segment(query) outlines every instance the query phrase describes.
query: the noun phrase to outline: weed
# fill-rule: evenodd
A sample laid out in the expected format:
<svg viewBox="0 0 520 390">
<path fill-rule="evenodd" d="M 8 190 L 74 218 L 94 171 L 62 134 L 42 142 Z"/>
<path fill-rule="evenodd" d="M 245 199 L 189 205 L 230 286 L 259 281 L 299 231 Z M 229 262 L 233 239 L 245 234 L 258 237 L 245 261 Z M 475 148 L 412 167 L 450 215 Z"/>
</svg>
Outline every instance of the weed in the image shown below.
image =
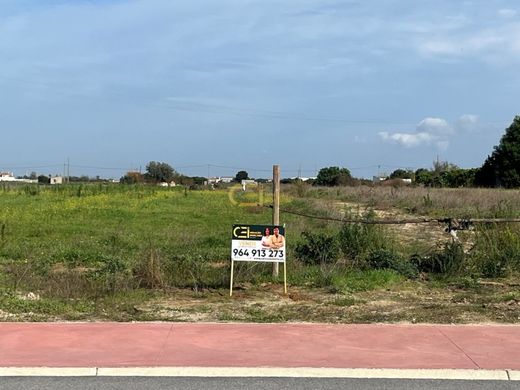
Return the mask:
<svg viewBox="0 0 520 390">
<path fill-rule="evenodd" d="M 416 277 L 418 272 L 417 268 L 411 263 L 406 261 L 397 253 L 391 250 L 387 249 L 377 249 L 370 252 L 367 257 L 367 265 L 374 269 L 386 269 L 393 270 L 402 275 L 406 277 L 411 278 Z"/>
<path fill-rule="evenodd" d="M 340 248 L 343 254 L 355 264 L 361 264 L 366 254 L 372 250 L 379 249 L 386 247 L 389 241 L 380 226 L 373 224 L 346 223 L 342 227 L 338 234 L 338 240 Z M 374 212 L 370 210 L 362 217 L 367 220 L 373 220 L 375 216 Z"/>
<path fill-rule="evenodd" d="M 353 306 L 361 302 L 357 299 L 350 296 L 346 296 L 344 297 L 340 297 L 335 299 L 330 303 L 336 306 L 344 307 L 348 307 Z"/>
<path fill-rule="evenodd" d="M 427 255 L 423 256 L 416 254 L 412 255 L 410 262 L 419 272 L 438 273 L 438 274 L 453 275 L 461 271 L 465 260 L 465 254 L 462 245 L 457 242 L 447 242 L 441 251 L 437 251 Z"/>
<path fill-rule="evenodd" d="M 385 288 L 400 282 L 403 280 L 402 276 L 398 275 L 394 270 L 368 270 L 364 271 L 358 270 L 352 270 L 352 271 L 334 275 L 332 283 L 338 290 L 347 293 L 371 290 Z"/>
<path fill-rule="evenodd" d="M 311 265 L 322 265 L 330 263 L 336 260 L 339 254 L 339 247 L 335 236 L 331 236 L 323 233 L 315 233 L 304 231 L 301 235 L 304 240 L 296 245 L 295 252 L 296 256 L 306 264 Z"/>
</svg>

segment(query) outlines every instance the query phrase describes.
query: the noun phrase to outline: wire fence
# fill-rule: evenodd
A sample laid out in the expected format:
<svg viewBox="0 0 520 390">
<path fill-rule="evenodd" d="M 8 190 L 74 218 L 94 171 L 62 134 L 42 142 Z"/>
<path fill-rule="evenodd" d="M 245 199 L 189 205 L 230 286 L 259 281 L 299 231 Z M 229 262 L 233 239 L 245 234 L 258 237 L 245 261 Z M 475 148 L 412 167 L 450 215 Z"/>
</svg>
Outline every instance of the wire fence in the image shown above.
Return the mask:
<svg viewBox="0 0 520 390">
<path fill-rule="evenodd" d="M 433 218 L 416 218 L 394 219 L 382 219 L 378 220 L 374 219 L 353 218 L 338 218 L 314 215 L 308 214 L 286 209 L 280 209 L 280 212 L 318 220 L 324 220 L 343 223 L 351 223 L 373 225 L 392 225 L 433 223 L 444 224 L 448 225 L 448 230 L 462 230 L 467 229 L 474 224 L 491 223 L 499 224 L 504 223 L 520 223 L 520 218 L 457 218 L 453 217 Z M 268 205 L 267 208 L 273 208 L 273 205 Z"/>
</svg>

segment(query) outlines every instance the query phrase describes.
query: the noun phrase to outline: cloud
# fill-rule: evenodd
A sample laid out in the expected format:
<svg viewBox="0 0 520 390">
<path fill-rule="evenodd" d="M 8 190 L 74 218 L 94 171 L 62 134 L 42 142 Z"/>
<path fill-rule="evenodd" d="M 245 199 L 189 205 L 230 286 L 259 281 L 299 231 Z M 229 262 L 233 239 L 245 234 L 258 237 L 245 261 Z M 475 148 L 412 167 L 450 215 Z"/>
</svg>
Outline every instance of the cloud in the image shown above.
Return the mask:
<svg viewBox="0 0 520 390">
<path fill-rule="evenodd" d="M 388 141 L 397 143 L 407 148 L 410 148 L 426 144 L 430 144 L 433 140 L 433 136 L 431 134 L 422 132 L 423 133 L 395 133 L 391 134 L 387 132 L 380 132 L 379 135 L 384 141 Z"/>
<path fill-rule="evenodd" d="M 520 59 L 520 25 L 516 20 L 511 18 L 511 20 L 504 20 L 503 25 L 495 26 L 483 29 L 463 30 L 453 31 L 450 33 L 439 33 L 429 36 L 425 36 L 417 40 L 417 48 L 420 54 L 427 58 L 435 58 L 449 60 L 463 60 L 469 58 L 495 65 L 500 64 L 517 63 Z"/>
<path fill-rule="evenodd" d="M 455 123 L 455 128 L 462 131 L 467 132 L 471 132 L 477 129 L 479 125 L 479 121 L 478 116 L 470 114 L 465 114 L 458 118 L 456 122 Z"/>
<path fill-rule="evenodd" d="M 417 131 L 437 135 L 452 134 L 454 129 L 450 126 L 446 120 L 439 118 L 428 117 L 419 122 L 417 126 Z"/>
<path fill-rule="evenodd" d="M 461 132 L 466 132 L 471 131 L 478 126 L 478 116 L 470 114 L 464 114 L 457 119 L 453 125 L 452 125 L 442 118 L 428 117 L 420 121 L 416 127 L 416 131 L 412 133 L 400 132 L 390 133 L 386 131 L 377 133 L 383 141 L 400 145 L 406 148 L 412 148 L 433 145 L 437 147 L 440 151 L 444 151 L 448 149 L 450 144 L 450 138 Z"/>
<path fill-rule="evenodd" d="M 504 18 L 512 18 L 516 16 L 517 15 L 517 11 L 513 9 L 509 9 L 506 8 L 498 10 L 498 15 Z"/>
</svg>

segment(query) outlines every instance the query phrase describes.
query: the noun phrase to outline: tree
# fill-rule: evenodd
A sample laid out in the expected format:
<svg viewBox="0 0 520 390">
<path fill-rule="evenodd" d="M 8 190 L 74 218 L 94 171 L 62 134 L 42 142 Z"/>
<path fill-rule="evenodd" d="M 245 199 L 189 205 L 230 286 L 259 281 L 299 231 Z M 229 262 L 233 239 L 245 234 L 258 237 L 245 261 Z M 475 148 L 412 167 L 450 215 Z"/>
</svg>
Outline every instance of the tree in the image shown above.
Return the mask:
<svg viewBox="0 0 520 390">
<path fill-rule="evenodd" d="M 345 168 L 333 167 L 321 168 L 315 181 L 315 185 L 330 186 L 346 185 L 353 180 L 349 170 Z"/>
<path fill-rule="evenodd" d="M 413 171 L 409 170 L 398 169 L 396 170 L 390 174 L 389 178 L 392 179 L 412 179 L 414 174 Z"/>
<path fill-rule="evenodd" d="M 459 168 L 455 169 L 452 169 L 444 172 L 440 175 L 443 186 L 455 188 L 460 187 L 469 187 L 474 186 L 475 180 L 476 169 L 466 169 Z"/>
<path fill-rule="evenodd" d="M 515 116 L 512 124 L 507 128 L 505 133 L 500 140 L 499 145 L 494 147 L 492 154 L 486 160 L 483 165 L 479 170 L 476 176 L 477 185 L 488 186 L 498 186 L 508 188 L 520 187 L 520 116 Z"/>
<path fill-rule="evenodd" d="M 37 177 L 38 183 L 43 184 L 50 184 L 50 176 L 40 175 Z"/>
<path fill-rule="evenodd" d="M 146 168 L 145 179 L 150 181 L 157 182 L 171 182 L 178 174 L 169 164 L 162 162 L 158 162 L 152 161 L 147 164 Z"/>
<path fill-rule="evenodd" d="M 425 168 L 420 168 L 415 171 L 415 183 L 424 185 L 425 186 L 431 186 L 433 180 L 433 176 L 431 171 Z"/>
<path fill-rule="evenodd" d="M 248 172 L 243 170 L 236 173 L 235 180 L 238 182 L 242 182 L 240 181 L 245 180 L 249 179 L 248 174 Z"/>
<path fill-rule="evenodd" d="M 131 172 L 127 172 L 124 176 L 120 178 L 120 183 L 127 184 L 133 184 L 140 183 L 144 182 L 144 177 L 141 173 L 133 171 L 129 171 Z"/>
</svg>

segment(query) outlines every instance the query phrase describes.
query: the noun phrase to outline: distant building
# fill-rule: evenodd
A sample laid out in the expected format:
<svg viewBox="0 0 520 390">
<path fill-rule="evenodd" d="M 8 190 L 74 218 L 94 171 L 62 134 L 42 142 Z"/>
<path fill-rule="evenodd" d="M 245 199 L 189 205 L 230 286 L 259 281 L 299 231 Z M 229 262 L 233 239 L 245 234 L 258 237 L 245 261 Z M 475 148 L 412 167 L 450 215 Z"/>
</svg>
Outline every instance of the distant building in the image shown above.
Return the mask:
<svg viewBox="0 0 520 390">
<path fill-rule="evenodd" d="M 0 182 L 14 182 L 33 183 L 37 183 L 37 180 L 26 179 L 20 178 L 16 178 L 12 172 L 0 172 Z"/>
<path fill-rule="evenodd" d="M 234 178 L 232 177 L 221 177 L 220 179 L 222 183 L 229 183 L 233 182 Z"/>
<path fill-rule="evenodd" d="M 164 187 L 174 187 L 176 186 L 176 182 L 174 181 L 170 181 L 172 182 L 162 182 L 158 183 L 159 186 Z"/>
<path fill-rule="evenodd" d="M 63 177 L 61 176 L 50 177 L 50 184 L 52 185 L 63 184 Z"/>
<path fill-rule="evenodd" d="M 373 182 L 376 183 L 382 182 L 388 179 L 388 176 L 384 175 L 380 175 L 376 176 L 373 176 Z"/>
<path fill-rule="evenodd" d="M 305 182 L 309 180 L 316 180 L 316 177 L 291 177 L 290 179 L 294 181 L 299 180 L 303 182 Z M 269 181 L 272 181 L 272 179 L 269 179 Z"/>
<path fill-rule="evenodd" d="M 0 172 L 0 181 L 11 181 L 9 182 L 15 181 L 17 180 L 14 175 L 13 173 L 9 172 Z"/>
<path fill-rule="evenodd" d="M 233 182 L 234 178 L 232 177 L 212 177 L 205 181 L 205 185 L 211 185 L 219 183 L 229 183 Z"/>
</svg>

